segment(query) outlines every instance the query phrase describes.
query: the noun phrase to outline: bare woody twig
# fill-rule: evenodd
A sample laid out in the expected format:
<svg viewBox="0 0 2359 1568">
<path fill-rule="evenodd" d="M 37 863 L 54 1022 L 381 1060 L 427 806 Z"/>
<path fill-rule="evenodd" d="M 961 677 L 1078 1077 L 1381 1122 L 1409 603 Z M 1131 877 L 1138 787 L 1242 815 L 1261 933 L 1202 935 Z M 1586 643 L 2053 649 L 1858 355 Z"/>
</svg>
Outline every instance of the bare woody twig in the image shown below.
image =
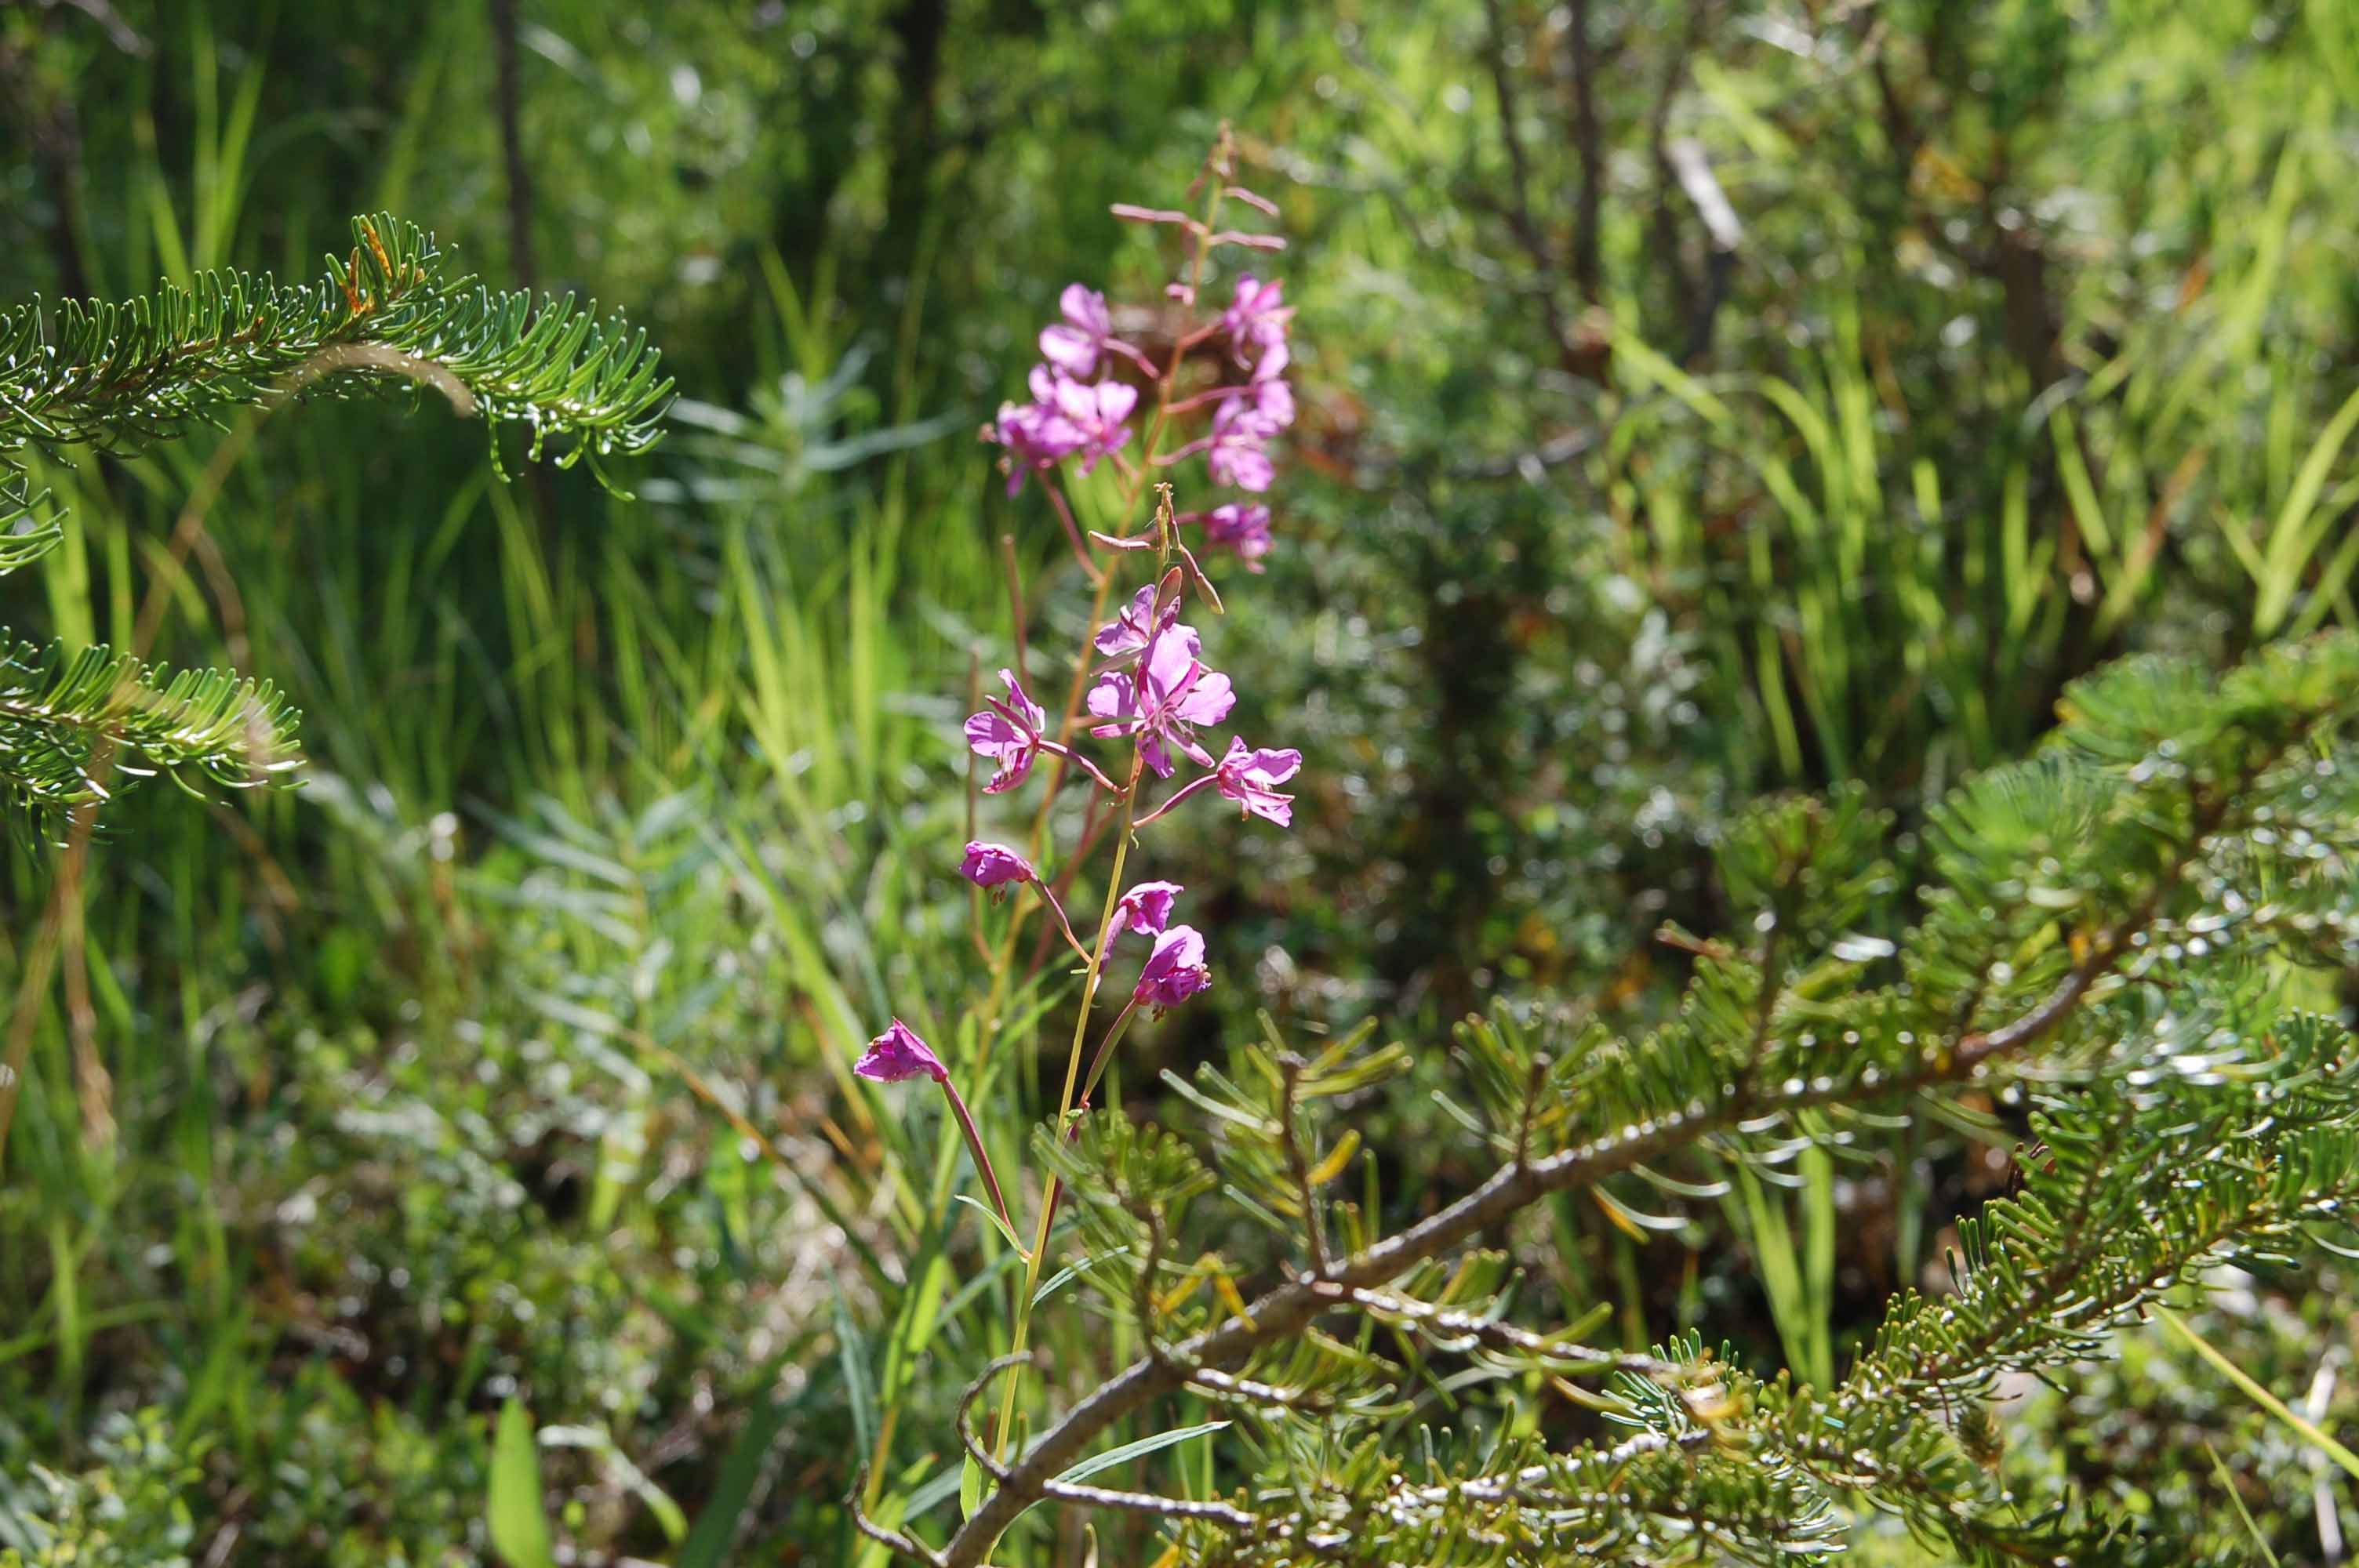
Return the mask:
<svg viewBox="0 0 2359 1568">
<path fill-rule="evenodd" d="M 2089 955 L 2052 993 L 2027 1013 L 1995 1029 L 1969 1033 L 1922 1055 L 1912 1071 L 1896 1072 L 1871 1066 L 1849 1076 L 1741 1096 L 1713 1106 L 1669 1113 L 1543 1158 L 1508 1163 L 1465 1197 L 1391 1237 L 1266 1292 L 1239 1315 L 1130 1366 L 1082 1400 L 1008 1468 L 1001 1485 L 962 1526 L 939 1559 L 945 1568 L 975 1568 L 1018 1514 L 1054 1494 L 1052 1485 L 1100 1433 L 1160 1397 L 1184 1388 L 1200 1369 L 1233 1369 L 1266 1347 L 1300 1334 L 1321 1315 L 1397 1278 L 1421 1260 L 1445 1254 L 1552 1193 L 1589 1187 L 1680 1149 L 1765 1118 L 1835 1104 L 1904 1098 L 1941 1084 L 1966 1080 L 2001 1054 L 2028 1047 L 2060 1025 L 2131 947 L 2127 926 L 2092 945 Z"/>
<path fill-rule="evenodd" d="M 1486 28 L 1484 54 L 1491 74 L 1500 118 L 1502 137 L 1510 166 L 1511 186 L 1506 216 L 1511 232 L 1536 268 L 1535 287 L 1549 338 L 1561 356 L 1571 356 L 1571 341 L 1556 291 L 1558 265 L 1551 246 L 1538 226 L 1530 204 L 1530 168 L 1520 123 L 1520 101 L 1508 55 L 1506 25 L 1500 0 L 1484 0 Z"/>
<path fill-rule="evenodd" d="M 1591 0 L 1571 0 L 1566 19 L 1570 131 L 1578 175 L 1571 272 L 1576 290 L 1583 304 L 1595 305 L 1602 297 L 1602 263 L 1600 243 L 1605 160 L 1596 85 L 1598 60 L 1593 34 Z"/>
</svg>

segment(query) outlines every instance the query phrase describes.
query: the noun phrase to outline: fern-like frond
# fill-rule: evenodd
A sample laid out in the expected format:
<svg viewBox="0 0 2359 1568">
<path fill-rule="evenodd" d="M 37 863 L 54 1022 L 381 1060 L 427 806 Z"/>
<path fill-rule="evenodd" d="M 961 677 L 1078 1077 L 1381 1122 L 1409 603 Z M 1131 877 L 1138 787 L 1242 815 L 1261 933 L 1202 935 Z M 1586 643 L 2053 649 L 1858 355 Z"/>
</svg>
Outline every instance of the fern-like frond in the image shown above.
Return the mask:
<svg viewBox="0 0 2359 1568">
<path fill-rule="evenodd" d="M 349 255 L 327 258 L 325 276 L 307 285 L 283 285 L 271 276 L 223 269 L 125 303 L 68 301 L 51 310 L 37 302 L 0 316 L 0 528 L 9 528 L 39 509 L 18 453 L 31 443 L 130 451 L 289 391 L 350 385 L 355 374 L 391 375 L 430 384 L 493 426 L 524 426 L 536 459 L 554 441 L 559 465 L 643 451 L 657 442 L 671 388 L 643 333 L 574 300 L 495 290 L 451 270 L 429 232 L 386 214 L 354 219 Z M 0 571 L 23 563 L 26 534 L 0 545 Z"/>
<path fill-rule="evenodd" d="M 2186 663 L 2133 660 L 2071 688 L 2063 728 L 2036 756 L 1955 789 L 1927 820 L 1909 925 L 1880 849 L 1889 829 L 1851 797 L 1773 803 L 1733 828 L 1722 861 L 1741 917 L 1728 939 L 1678 938 L 1700 961 L 1680 1013 L 1647 1033 L 1621 1037 L 1594 1019 L 1473 1021 L 1456 1038 L 1467 1103 L 1440 1101 L 1499 1166 L 1463 1196 L 1386 1236 L 1338 1175 L 1354 1158 L 1354 1099 L 1400 1065 L 1353 1037 L 1305 1060 L 1276 1033 L 1169 1086 L 1201 1121 L 1206 1155 L 1125 1119 L 1039 1146 L 1071 1188 L 1098 1304 L 1138 1324 L 1151 1350 L 1052 1424 L 942 1547 L 941 1564 L 975 1568 L 1013 1517 L 1042 1498 L 1161 1515 L 1182 1561 L 1204 1564 L 1784 1563 L 1839 1550 L 1858 1498 L 1899 1519 L 1951 1562 L 2146 1564 L 2193 1561 L 2185 1542 L 2061 1498 L 2015 1491 L 1986 1404 L 2008 1376 L 2052 1377 L 2093 1355 L 2144 1307 L 2223 1260 L 2285 1263 L 2348 1225 L 2359 1199 L 2359 1049 L 2339 1024 L 2288 1007 L 2283 960 L 2349 963 L 2358 845 L 2345 772 L 2359 709 L 2359 637 L 2271 648 L 2221 679 Z M 1525 1276 L 1507 1249 L 1518 1215 L 1557 1194 L 1582 1194 L 1625 1225 L 1675 1230 L 1737 1178 L 1769 1178 L 1803 1153 L 1870 1158 L 1915 1114 L 1966 1115 L 1969 1094 L 2028 1111 L 2020 1191 L 1962 1220 L 1947 1293 L 1903 1296 L 1844 1378 L 1766 1379 L 1690 1341 L 1637 1358 L 1592 1345 L 1602 1310 L 1540 1329 L 1516 1322 Z M 1060 1494 L 1054 1480 L 1099 1432 L 1181 1389 L 1217 1399 L 1251 1447 L 1250 1483 L 1222 1502 Z M 1477 1384 L 1545 1381 L 1614 1428 L 1560 1448 L 1469 1397 Z M 1407 1427 L 1400 1405 L 1428 1391 L 1458 1412 L 1456 1433 Z"/>
<path fill-rule="evenodd" d="M 92 753 L 103 745 L 114 751 L 113 772 L 136 778 L 161 772 L 192 791 L 199 778 L 227 787 L 251 787 L 285 779 L 298 764 L 294 736 L 299 716 L 270 685 L 217 670 L 167 670 L 103 646 L 75 651 L 12 641 L 0 632 L 0 797 L 17 817 L 41 825 L 111 788 L 92 773 Z"/>
</svg>

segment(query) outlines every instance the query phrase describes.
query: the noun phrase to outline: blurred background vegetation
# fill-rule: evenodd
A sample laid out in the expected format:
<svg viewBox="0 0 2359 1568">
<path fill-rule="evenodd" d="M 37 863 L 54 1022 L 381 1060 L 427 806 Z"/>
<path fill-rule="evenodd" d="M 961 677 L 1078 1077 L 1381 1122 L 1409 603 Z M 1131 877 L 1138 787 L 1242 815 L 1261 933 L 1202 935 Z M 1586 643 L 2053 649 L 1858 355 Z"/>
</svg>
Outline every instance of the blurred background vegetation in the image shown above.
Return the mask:
<svg viewBox="0 0 2359 1568">
<path fill-rule="evenodd" d="M 966 1227 L 944 1257 L 914 1236 L 935 1140 L 847 1073 L 889 1011 L 954 1038 L 978 972 L 960 881 L 967 682 L 1007 643 L 1001 534 L 1054 587 L 1035 630 L 1070 635 L 1082 606 L 1046 514 L 1007 500 L 973 431 L 1017 381 L 1067 280 L 1153 298 L 1167 260 L 1107 202 L 1169 203 L 1224 118 L 1285 220 L 1304 418 L 1277 492 L 1280 546 L 1220 630 L 1245 731 L 1308 754 L 1294 836 L 1207 824 L 1187 866 L 1226 1000 L 1133 1035 L 1134 1078 L 1207 1054 L 1258 1006 L 1307 1029 L 1382 1014 L 1440 1069 L 1450 1020 L 1489 999 L 1574 995 L 1642 1021 L 1681 977 L 1656 926 L 1719 923 L 1707 848 L 1726 814 L 1766 791 L 1855 782 L 1900 816 L 2041 734 L 2066 680 L 2141 647 L 2224 656 L 2359 615 L 2359 13 L 2339 0 L 1567 0 L 1033 4 L 1033 0 L 436 0 L 348 5 L 0 2 L 0 300 L 131 293 L 220 265 L 311 276 L 354 212 L 389 209 L 429 226 L 490 281 L 593 296 L 650 330 L 682 393 L 668 445 L 606 490 L 503 454 L 441 406 L 316 406 L 268 424 L 207 520 L 226 574 L 179 581 L 159 654 L 266 672 L 304 708 L 305 787 L 226 802 L 140 790 L 111 811 L 63 975 L 27 1003 L 33 1054 L 0 1185 L 0 1546 L 102 1562 L 431 1563 L 482 1560 L 499 1409 L 528 1404 L 558 1532 L 588 1562 L 852 1562 L 841 1501 L 886 1402 L 906 1403 L 888 1481 L 913 1514 L 953 1503 L 947 1414 L 962 1376 L 1005 1339 L 1005 1258 Z M 1950 1217 L 2007 1183 L 2009 1133 L 1979 1124 L 1669 1234 L 1567 1204 L 1550 1266 L 1638 1345 L 1694 1325 L 1767 1366 L 1833 1363 L 1897 1284 L 1934 1286 Z M 2290 1561 L 2334 1560 L 2348 1486 L 2176 1338 L 2158 1336 L 2010 1422 L 2008 1464 L 2266 1538 Z M 71 508 L 65 547 L 5 585 L 16 624 L 122 642 L 210 439 L 129 459 L 57 453 L 39 476 Z M 2194 1321 L 2256 1378 L 2326 1425 L 2358 1410 L 2345 1265 L 2234 1288 Z M 1480 1157 L 1434 1103 L 1405 1097 L 1365 1127 L 1400 1213 L 1463 1187 Z M 8 848 L 0 971 L 15 984 L 56 870 L 49 845 Z M 1076 1328 L 1049 1346 L 1077 1387 L 1109 1352 Z M 774 1162 L 704 1102 L 724 1097 L 788 1152 Z M 1043 1530 L 1010 1561 L 1079 1561 L 1080 1541 Z M 933 1348 L 881 1348 L 922 1297 Z M 1014 1154 L 1025 1133 L 1008 1094 L 988 1134 Z"/>
</svg>

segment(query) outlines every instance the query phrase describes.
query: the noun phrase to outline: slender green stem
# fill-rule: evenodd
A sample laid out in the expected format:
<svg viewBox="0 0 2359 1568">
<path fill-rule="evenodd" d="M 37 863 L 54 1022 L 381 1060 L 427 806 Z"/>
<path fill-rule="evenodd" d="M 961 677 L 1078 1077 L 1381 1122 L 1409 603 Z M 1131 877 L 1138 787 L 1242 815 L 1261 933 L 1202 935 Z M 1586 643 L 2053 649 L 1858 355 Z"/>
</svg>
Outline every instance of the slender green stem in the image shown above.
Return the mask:
<svg viewBox="0 0 2359 1568">
<path fill-rule="evenodd" d="M 2147 1310 L 2189 1342 L 2199 1354 L 2252 1400 L 2296 1433 L 2349 1475 L 2359 1479 L 2359 1455 L 2309 1421 L 2299 1415 L 2167 1307 L 2153 1303 Z"/>
<path fill-rule="evenodd" d="M 1059 1111 L 1052 1124 L 1052 1136 L 1060 1136 L 1073 1105 L 1094 998 L 1111 943 L 1144 759 L 1135 752 L 1132 770 L 1115 839 L 1114 859 L 1101 916 L 1100 930 L 1085 973 Z M 1045 1178 L 1044 1190 L 1022 1288 L 1016 1298 L 1010 1354 L 1020 1354 L 1028 1347 L 1030 1308 L 1045 1257 L 1060 1187 L 1053 1172 Z M 1005 1461 L 1010 1438 L 1018 1379 L 1011 1374 L 1005 1381 L 997 1426 L 994 1435 L 994 1457 Z"/>
<path fill-rule="evenodd" d="M 1055 1129 L 1059 1136 L 1072 1108 L 1095 993 L 1112 936 L 1114 907 L 1120 892 L 1145 762 L 1134 749 L 1131 777 L 1125 789 L 1098 939 L 1088 964 Z M 1128 537 L 1135 528 L 1139 506 L 1156 468 L 1153 459 L 1167 428 L 1188 341 L 1176 342 L 1157 388 L 1157 405 L 1142 442 L 1142 460 L 1123 500 L 1120 537 Z M 1031 1309 L 1057 1205 L 1058 1184 L 1052 1173 L 1047 1177 L 1025 1277 L 1015 1302 L 1010 1354 L 1028 1349 Z M 1211 193 L 1203 228 L 1197 232 L 1190 261 L 1189 284 L 1191 297 L 1200 288 L 1222 198 L 1223 178 L 1208 167 Z M 1087 639 L 1076 656 L 1058 736 L 1060 747 L 1070 745 L 1082 704 L 1089 665 Z M 1037 812 L 1031 839 L 1036 859 L 1044 851 L 1054 799 L 1067 774 L 1066 756 L 1060 755 Z M 1005 1461 L 1011 1439 L 1019 1377 L 1011 1373 L 1006 1379 L 993 1440 L 995 1456 Z M 994 1020 L 1003 1000 L 1021 915 L 1009 923 L 993 990 Z M 1088 624 L 1093 631 L 1103 624 L 1114 574 L 1098 572 Z"/>
</svg>

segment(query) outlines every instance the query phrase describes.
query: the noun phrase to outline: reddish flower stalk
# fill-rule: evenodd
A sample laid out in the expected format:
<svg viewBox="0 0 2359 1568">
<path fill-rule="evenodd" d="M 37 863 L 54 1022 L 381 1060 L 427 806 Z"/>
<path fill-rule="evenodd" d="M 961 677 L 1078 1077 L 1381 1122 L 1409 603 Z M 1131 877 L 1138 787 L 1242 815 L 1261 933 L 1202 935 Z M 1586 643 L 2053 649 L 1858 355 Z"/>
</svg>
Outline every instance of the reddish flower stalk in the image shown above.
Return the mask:
<svg viewBox="0 0 2359 1568">
<path fill-rule="evenodd" d="M 981 890 L 1034 889 L 1085 968 L 1056 1125 L 1087 1104 L 1133 1020 L 1198 996 L 1212 983 L 1202 933 L 1169 922 L 1181 889 L 1171 881 L 1140 881 L 1118 896 L 1136 832 L 1208 788 L 1277 825 L 1290 821 L 1290 798 L 1275 788 L 1299 769 L 1299 752 L 1251 750 L 1233 735 L 1218 761 L 1210 730 L 1226 722 L 1236 698 L 1230 677 L 1206 665 L 1202 636 L 1180 616 L 1190 588 L 1217 614 L 1220 594 L 1182 535 L 1170 483 L 1157 482 L 1152 528 L 1138 526 L 1149 482 L 1201 454 L 1205 480 L 1249 494 L 1267 491 L 1276 474 L 1267 444 L 1294 421 L 1289 307 L 1279 282 L 1241 275 L 1227 305 L 1199 312 L 1208 259 L 1218 246 L 1281 250 L 1282 239 L 1220 227 L 1223 200 L 1274 216 L 1276 205 L 1234 184 L 1230 140 L 1224 128 L 1198 183 L 1206 193 L 1202 214 L 1117 206 L 1119 219 L 1175 227 L 1189 240 L 1185 273 L 1164 294 L 1195 319 L 1176 332 L 1160 372 L 1114 330 L 1117 314 L 1100 292 L 1076 282 L 1060 294 L 1058 317 L 1037 335 L 1042 362 L 1027 375 L 1030 401 L 1005 405 L 984 438 L 1000 446 L 1011 496 L 1036 472 L 1094 596 L 1063 715 L 1053 731 L 1016 670 L 1002 671 L 1006 697 L 986 697 L 964 724 L 968 747 L 994 765 L 984 794 L 1007 794 L 1025 784 L 1043 752 L 1056 759 L 1035 816 L 1028 854 L 971 836 L 962 871 Z M 1253 571 L 1273 546 L 1268 507 L 1238 495 L 1216 496 L 1184 520 L 1204 524 L 1203 545 L 1231 550 Z M 1153 941 L 1132 991 L 1082 1069 L 1100 982 L 1115 938 L 1127 931 Z M 1060 898 L 1103 833 L 1114 843 L 1094 945 L 1080 940 Z M 1079 844 L 1060 870 L 1050 857 L 1051 806 L 1071 764 L 1099 786 Z M 1103 532 L 1082 528 L 1064 484 L 1108 460 L 1122 476 L 1121 521 Z M 926 1072 L 942 1083 L 982 1165 L 979 1138 L 940 1065 L 898 1022 L 871 1048 L 878 1072 Z M 1029 1308 L 1060 1195 L 1049 1176 L 1015 1307 L 1014 1348 L 1027 1344 Z M 1217 340 L 1247 379 L 1191 391 L 1181 387 L 1194 349 Z M 981 1040 L 991 1050 L 1024 912 L 1020 905 L 1000 939 Z M 1115 562 L 1143 552 L 1155 555 L 1155 575 L 1113 606 Z M 1152 811 L 1140 815 L 1140 785 L 1148 773 L 1169 779 L 1185 762 L 1200 772 Z M 1129 449 L 1141 393 L 1115 373 L 1126 364 L 1147 371 L 1154 400 L 1135 454 Z M 1129 753 L 1128 782 L 1099 766 L 1082 748 L 1088 739 L 1121 741 Z M 1016 1379 L 1004 1390 L 996 1451 L 1006 1453 Z M 1179 419 L 1196 421 L 1194 438 L 1167 451 L 1166 438 Z M 1011 608 L 1021 649 L 1025 596 L 1011 575 Z M 1046 960 L 1045 930 L 1033 964 Z"/>
<path fill-rule="evenodd" d="M 897 1016 L 885 1032 L 873 1039 L 853 1069 L 857 1075 L 880 1083 L 894 1083 L 922 1075 L 932 1078 L 942 1091 L 988 1190 L 995 1210 L 1011 1237 L 1016 1233 L 994 1166 L 967 1104 L 951 1081 L 947 1068 L 923 1039 Z"/>
</svg>

